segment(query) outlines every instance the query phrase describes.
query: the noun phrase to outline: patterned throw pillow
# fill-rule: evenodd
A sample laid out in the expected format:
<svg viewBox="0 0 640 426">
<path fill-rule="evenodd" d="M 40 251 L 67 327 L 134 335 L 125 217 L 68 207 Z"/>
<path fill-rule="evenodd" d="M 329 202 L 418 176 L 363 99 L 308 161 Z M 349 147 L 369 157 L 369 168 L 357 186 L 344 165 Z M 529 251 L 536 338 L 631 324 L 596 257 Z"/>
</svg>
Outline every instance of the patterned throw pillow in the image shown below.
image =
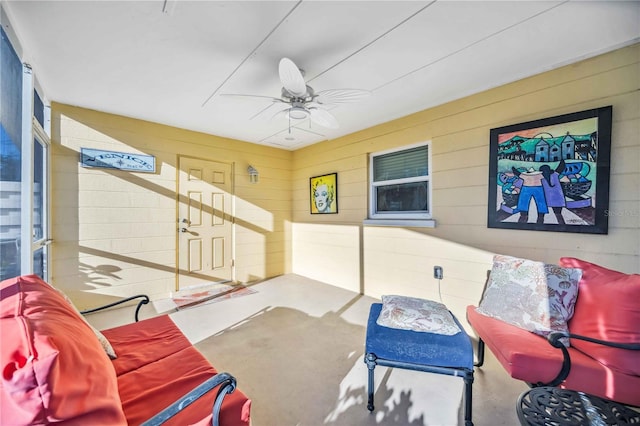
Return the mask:
<svg viewBox="0 0 640 426">
<path fill-rule="evenodd" d="M 582 270 L 578 268 L 566 268 L 541 262 L 501 255 L 496 255 L 483 298 L 477 310 L 482 314 L 495 318 L 546 337 L 553 331 L 568 331 L 567 322 L 573 316 Z M 569 346 L 568 339 L 563 339 L 564 346 Z"/>
<path fill-rule="evenodd" d="M 383 307 L 377 320 L 377 324 L 385 327 L 446 335 L 455 335 L 461 331 L 451 314 L 444 304 L 433 301 L 423 299 L 394 295 L 382 296 Z"/>
</svg>

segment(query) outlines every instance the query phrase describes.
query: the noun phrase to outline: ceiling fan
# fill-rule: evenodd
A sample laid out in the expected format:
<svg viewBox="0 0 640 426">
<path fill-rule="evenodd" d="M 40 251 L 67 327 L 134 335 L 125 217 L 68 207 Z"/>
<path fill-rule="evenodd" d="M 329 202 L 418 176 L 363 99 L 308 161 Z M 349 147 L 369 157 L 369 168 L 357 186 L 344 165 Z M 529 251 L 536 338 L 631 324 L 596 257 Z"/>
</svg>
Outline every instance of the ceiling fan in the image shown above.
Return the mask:
<svg viewBox="0 0 640 426">
<path fill-rule="evenodd" d="M 370 91 L 357 89 L 331 89 L 317 92 L 305 82 L 303 71 L 290 59 L 285 57 L 279 61 L 279 76 L 282 86 L 280 98 L 255 95 L 224 94 L 228 96 L 242 96 L 267 98 L 272 100 L 272 104 L 252 117 L 256 117 L 274 105 L 280 105 L 280 109 L 272 118 L 284 117 L 289 119 L 289 128 L 292 120 L 297 121 L 309 119 L 314 123 L 323 127 L 334 129 L 340 127 L 334 115 L 329 112 L 327 108 L 338 104 L 356 102 L 370 95 Z"/>
</svg>

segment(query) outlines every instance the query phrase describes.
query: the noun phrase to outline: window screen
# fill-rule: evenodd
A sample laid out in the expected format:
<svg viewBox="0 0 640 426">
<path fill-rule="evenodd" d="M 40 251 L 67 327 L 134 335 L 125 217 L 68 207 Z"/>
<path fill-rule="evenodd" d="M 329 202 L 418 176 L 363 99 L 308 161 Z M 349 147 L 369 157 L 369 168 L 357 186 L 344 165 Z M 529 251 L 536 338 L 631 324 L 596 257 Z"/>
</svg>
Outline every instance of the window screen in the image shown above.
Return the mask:
<svg viewBox="0 0 640 426">
<path fill-rule="evenodd" d="M 369 217 L 374 218 L 405 219 L 421 219 L 430 218 L 430 196 L 431 190 L 429 168 L 429 143 L 409 148 L 375 154 L 371 154 L 371 171 L 370 210 Z"/>
<path fill-rule="evenodd" d="M 428 176 L 428 146 L 422 146 L 404 151 L 386 154 L 374 157 L 374 182 L 393 180 L 419 176 Z"/>
</svg>

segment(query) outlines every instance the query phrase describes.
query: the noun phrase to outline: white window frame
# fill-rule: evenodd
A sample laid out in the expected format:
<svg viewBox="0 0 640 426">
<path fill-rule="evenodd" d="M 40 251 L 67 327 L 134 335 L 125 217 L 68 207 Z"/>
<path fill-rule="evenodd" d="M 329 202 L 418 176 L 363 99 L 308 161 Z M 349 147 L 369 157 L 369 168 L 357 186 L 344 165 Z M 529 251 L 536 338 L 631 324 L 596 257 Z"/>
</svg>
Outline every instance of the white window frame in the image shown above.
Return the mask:
<svg viewBox="0 0 640 426">
<path fill-rule="evenodd" d="M 22 116 L 21 167 L 22 172 L 21 179 L 21 235 L 20 240 L 21 250 L 20 252 L 21 274 L 33 273 L 33 254 L 31 242 L 33 238 L 32 234 L 33 226 L 32 216 L 33 200 L 33 140 L 34 136 L 33 127 L 33 95 L 34 85 L 31 67 L 23 63 Z"/>
<path fill-rule="evenodd" d="M 420 227 L 435 227 L 435 222 L 433 219 L 433 200 L 432 195 L 433 189 L 432 166 L 432 157 L 431 140 L 427 141 L 392 149 L 377 152 L 369 154 L 369 180 L 368 184 L 369 202 L 368 217 L 364 222 L 365 225 L 399 226 Z M 374 182 L 374 159 L 379 156 L 408 150 L 423 146 L 427 146 L 428 157 L 427 158 L 427 168 L 428 172 L 427 176 L 412 177 L 376 182 Z M 377 205 L 376 188 L 379 186 L 384 186 L 392 184 L 398 184 L 411 183 L 413 182 L 427 182 L 428 191 L 427 192 L 427 212 L 415 212 L 411 213 L 393 212 L 376 212 Z"/>
<path fill-rule="evenodd" d="M 50 231 L 50 222 L 51 216 L 50 212 L 51 200 L 50 184 L 51 180 L 50 163 L 50 152 L 51 148 L 50 133 L 50 107 L 45 102 L 44 109 L 44 124 L 46 128 L 43 128 L 34 116 L 32 117 L 33 129 L 32 145 L 38 143 L 42 145 L 43 151 L 43 159 L 42 170 L 43 182 L 42 193 L 43 203 L 41 215 L 42 228 L 42 237 L 37 240 L 31 239 L 31 250 L 30 255 L 31 267 L 30 271 L 34 272 L 33 257 L 36 251 L 43 249 L 44 265 L 44 275 L 43 279 L 47 281 L 51 274 L 51 270 L 50 245 L 52 241 Z M 31 168 L 32 182 L 35 171 L 33 157 L 35 147 L 32 146 L 32 157 Z M 31 210 L 30 225 L 33 233 L 34 218 L 33 213 L 34 205 L 32 201 Z M 33 192 L 36 188 L 32 188 L 31 201 L 33 198 Z"/>
<path fill-rule="evenodd" d="M 23 76 L 22 121 L 23 125 L 22 136 L 22 168 L 21 191 L 21 241 L 22 249 L 20 254 L 21 258 L 21 274 L 34 273 L 33 257 L 35 252 L 40 249 L 44 249 L 45 265 L 43 280 L 48 280 L 50 273 L 50 251 L 47 246 L 52 242 L 49 235 L 50 213 L 50 121 L 51 117 L 50 110 L 45 98 L 41 96 L 44 106 L 44 114 L 45 128 L 42 127 L 35 117 L 34 110 L 34 92 L 36 88 L 36 84 L 31 67 L 27 64 L 23 64 Z M 34 193 L 34 143 L 40 143 L 43 147 L 43 172 L 44 185 L 42 189 L 43 193 L 43 206 L 42 217 L 43 237 L 34 241 L 33 229 L 34 221 L 34 205 L 33 201 Z"/>
</svg>

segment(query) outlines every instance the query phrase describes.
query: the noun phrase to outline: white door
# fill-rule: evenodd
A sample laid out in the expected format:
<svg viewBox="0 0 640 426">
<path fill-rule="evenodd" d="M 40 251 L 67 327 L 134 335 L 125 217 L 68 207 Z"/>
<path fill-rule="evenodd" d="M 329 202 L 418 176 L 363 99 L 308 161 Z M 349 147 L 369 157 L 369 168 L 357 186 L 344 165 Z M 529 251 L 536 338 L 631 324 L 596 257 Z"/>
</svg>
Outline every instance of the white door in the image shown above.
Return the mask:
<svg viewBox="0 0 640 426">
<path fill-rule="evenodd" d="M 179 157 L 178 218 L 178 290 L 188 287 L 210 283 L 230 281 L 232 277 L 232 227 L 233 223 L 232 206 L 232 193 L 233 189 L 231 164 L 186 157 Z"/>
</svg>

